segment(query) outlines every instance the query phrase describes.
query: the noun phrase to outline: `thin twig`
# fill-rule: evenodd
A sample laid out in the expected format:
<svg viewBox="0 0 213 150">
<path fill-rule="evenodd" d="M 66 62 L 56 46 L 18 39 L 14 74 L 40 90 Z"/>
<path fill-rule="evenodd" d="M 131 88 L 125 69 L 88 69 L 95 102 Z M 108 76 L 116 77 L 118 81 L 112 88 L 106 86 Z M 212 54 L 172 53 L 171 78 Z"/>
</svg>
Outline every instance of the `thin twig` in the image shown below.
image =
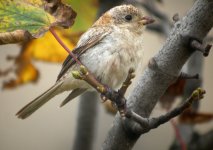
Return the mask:
<svg viewBox="0 0 213 150">
<path fill-rule="evenodd" d="M 183 112 L 183 111 L 191 106 L 192 102 L 198 100 L 202 99 L 204 94 L 205 94 L 205 91 L 200 88 L 196 89 L 186 101 L 178 107 L 174 109 L 166 114 L 161 116 L 160 117 L 151 119 L 150 122 L 151 129 L 154 128 L 155 128 L 161 124 L 162 124 L 170 120 L 170 119 L 175 117 Z"/>
<path fill-rule="evenodd" d="M 135 79 L 135 73 L 134 75 L 135 70 L 132 68 L 130 68 L 127 76 L 126 79 L 123 83 L 121 87 L 118 91 L 118 93 L 122 96 L 124 96 L 126 92 L 126 91 L 132 82 L 131 81 L 134 77 Z"/>
<path fill-rule="evenodd" d="M 130 118 L 140 124 L 142 128 L 141 133 L 145 133 L 152 129 L 157 128 L 158 126 L 167 122 L 171 119 L 179 115 L 185 110 L 191 106 L 193 102 L 198 100 L 202 99 L 204 94 L 205 94 L 205 91 L 200 88 L 197 88 L 186 101 L 178 107 L 165 114 L 158 117 L 148 118 L 144 118 L 142 117 L 130 110 L 127 110 L 126 117 L 129 118 Z M 136 130 L 139 131 L 140 131 L 140 129 Z"/>
</svg>

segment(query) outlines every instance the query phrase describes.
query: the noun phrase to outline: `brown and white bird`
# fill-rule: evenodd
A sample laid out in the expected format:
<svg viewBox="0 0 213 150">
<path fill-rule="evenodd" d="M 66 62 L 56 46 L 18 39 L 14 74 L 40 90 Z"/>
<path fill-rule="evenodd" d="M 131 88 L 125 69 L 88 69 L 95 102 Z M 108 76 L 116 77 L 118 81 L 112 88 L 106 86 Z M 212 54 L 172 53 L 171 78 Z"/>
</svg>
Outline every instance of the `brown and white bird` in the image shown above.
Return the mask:
<svg viewBox="0 0 213 150">
<path fill-rule="evenodd" d="M 135 7 L 131 5 L 122 5 L 113 8 L 108 11 L 101 16 L 88 31 L 83 34 L 80 39 L 76 47 L 73 52 L 80 60 L 91 72 L 101 83 L 105 84 L 114 89 L 121 85 L 125 79 L 127 75 L 130 68 L 135 68 L 136 70 L 138 65 L 142 59 L 143 52 L 142 45 L 142 34 L 144 26 L 145 25 L 153 22 L 153 20 L 148 17 L 144 17 L 142 13 Z M 21 109 L 17 114 L 18 118 L 25 119 L 53 97 L 65 91 L 72 91 L 68 96 L 62 103 L 61 106 L 65 105 L 69 101 L 87 90 L 92 88 L 89 84 L 82 80 L 75 79 L 72 75 L 72 70 L 78 70 L 79 66 L 69 55 L 64 62 L 61 71 L 58 76 L 56 83 L 52 87 Z"/>
</svg>

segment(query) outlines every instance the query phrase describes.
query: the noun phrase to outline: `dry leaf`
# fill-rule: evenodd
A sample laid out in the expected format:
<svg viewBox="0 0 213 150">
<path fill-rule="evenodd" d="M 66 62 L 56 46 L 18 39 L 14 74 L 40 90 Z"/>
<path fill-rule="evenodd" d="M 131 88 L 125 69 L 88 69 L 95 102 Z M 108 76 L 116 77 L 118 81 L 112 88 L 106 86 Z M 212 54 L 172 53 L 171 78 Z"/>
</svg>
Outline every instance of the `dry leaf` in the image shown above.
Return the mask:
<svg viewBox="0 0 213 150">
<path fill-rule="evenodd" d="M 169 86 L 169 87 L 161 98 L 160 101 L 161 106 L 167 110 L 169 110 L 174 102 L 176 97 L 181 96 L 182 96 L 184 89 L 184 88 L 186 81 L 185 79 L 181 79 L 179 78 L 175 83 Z"/>
<path fill-rule="evenodd" d="M 3 83 L 3 87 L 4 89 L 7 88 L 13 88 L 19 85 L 24 84 L 30 81 L 35 82 L 37 81 L 39 74 L 38 70 L 33 66 L 29 59 L 23 58 L 24 57 L 20 57 L 16 59 L 16 61 L 17 65 L 18 64 L 16 69 L 15 67 L 15 72 L 17 76 L 17 78 L 16 79 L 12 79 L 8 81 Z M 25 61 L 22 61 L 23 60 Z"/>
<path fill-rule="evenodd" d="M 184 111 L 179 117 L 179 121 L 182 123 L 188 123 L 192 124 L 205 123 L 210 121 L 213 120 L 213 114 L 210 113 L 196 112 L 191 109 L 188 109 Z"/>
<path fill-rule="evenodd" d="M 113 106 L 112 102 L 108 100 L 109 101 L 105 101 L 103 104 L 106 111 L 108 113 L 112 115 L 115 115 L 117 113 L 117 109 Z"/>
<path fill-rule="evenodd" d="M 23 44 L 22 49 L 20 53 L 17 57 L 10 58 L 10 59 L 14 59 L 15 64 L 15 68 L 13 67 L 8 69 L 4 71 L 0 71 L 0 75 L 6 75 L 11 72 L 15 72 L 17 78 L 13 79 L 12 80 L 11 78 L 9 82 L 4 82 L 3 84 L 3 88 L 13 88 L 18 86 L 29 82 L 33 82 L 37 81 L 39 73 L 38 71 L 32 63 L 32 59 L 53 62 L 61 62 L 65 59 L 68 54 L 67 53 L 54 38 L 49 31 L 44 36 L 38 39 L 32 40 L 28 42 Z M 75 43 L 71 42 L 67 37 L 67 33 L 70 33 L 65 30 L 58 29 L 54 29 L 67 46 L 71 49 L 74 47 Z"/>
</svg>

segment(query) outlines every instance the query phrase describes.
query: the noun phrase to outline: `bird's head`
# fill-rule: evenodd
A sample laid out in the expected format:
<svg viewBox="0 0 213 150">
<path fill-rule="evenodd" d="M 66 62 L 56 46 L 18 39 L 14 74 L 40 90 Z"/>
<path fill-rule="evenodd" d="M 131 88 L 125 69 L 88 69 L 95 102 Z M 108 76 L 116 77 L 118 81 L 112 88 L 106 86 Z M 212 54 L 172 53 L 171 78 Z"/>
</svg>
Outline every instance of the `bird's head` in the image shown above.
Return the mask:
<svg viewBox="0 0 213 150">
<path fill-rule="evenodd" d="M 127 28 L 131 30 L 135 30 L 143 28 L 143 26 L 154 22 L 154 19 L 150 18 L 151 17 L 144 16 L 142 12 L 138 10 L 139 9 L 131 5 L 119 5 L 121 6 L 117 6 L 111 9 L 104 14 L 98 19 L 95 25 L 115 25 L 115 26 Z"/>
</svg>

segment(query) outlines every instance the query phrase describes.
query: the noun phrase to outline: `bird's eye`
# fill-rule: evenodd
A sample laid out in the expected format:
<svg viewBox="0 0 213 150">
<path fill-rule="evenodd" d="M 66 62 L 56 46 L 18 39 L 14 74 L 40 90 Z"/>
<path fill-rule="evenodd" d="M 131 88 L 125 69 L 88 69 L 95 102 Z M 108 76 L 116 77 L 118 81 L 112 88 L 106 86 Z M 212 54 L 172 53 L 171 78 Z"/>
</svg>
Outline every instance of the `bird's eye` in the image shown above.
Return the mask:
<svg viewBox="0 0 213 150">
<path fill-rule="evenodd" d="M 130 21 L 132 20 L 132 15 L 126 15 L 125 18 L 125 20 Z"/>
</svg>

